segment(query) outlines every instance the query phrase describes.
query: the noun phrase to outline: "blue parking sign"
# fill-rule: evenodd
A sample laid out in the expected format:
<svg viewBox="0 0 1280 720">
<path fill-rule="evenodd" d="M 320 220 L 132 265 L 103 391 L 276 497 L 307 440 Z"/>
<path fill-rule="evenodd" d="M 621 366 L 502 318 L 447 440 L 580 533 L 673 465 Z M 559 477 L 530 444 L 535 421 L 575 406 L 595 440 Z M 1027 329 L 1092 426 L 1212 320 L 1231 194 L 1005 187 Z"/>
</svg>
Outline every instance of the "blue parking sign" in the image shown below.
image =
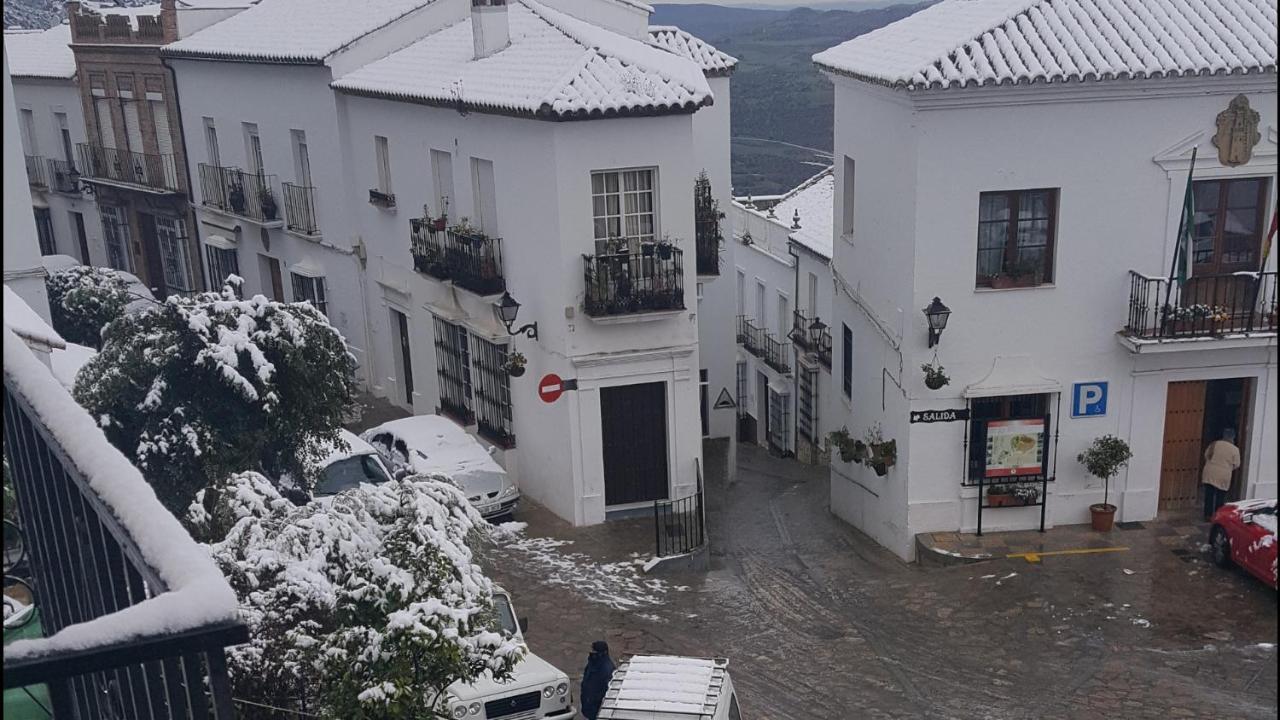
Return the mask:
<svg viewBox="0 0 1280 720">
<path fill-rule="evenodd" d="M 1077 383 L 1073 384 L 1072 401 L 1072 417 L 1092 417 L 1105 416 L 1107 411 L 1108 381 L 1094 381 Z"/>
</svg>

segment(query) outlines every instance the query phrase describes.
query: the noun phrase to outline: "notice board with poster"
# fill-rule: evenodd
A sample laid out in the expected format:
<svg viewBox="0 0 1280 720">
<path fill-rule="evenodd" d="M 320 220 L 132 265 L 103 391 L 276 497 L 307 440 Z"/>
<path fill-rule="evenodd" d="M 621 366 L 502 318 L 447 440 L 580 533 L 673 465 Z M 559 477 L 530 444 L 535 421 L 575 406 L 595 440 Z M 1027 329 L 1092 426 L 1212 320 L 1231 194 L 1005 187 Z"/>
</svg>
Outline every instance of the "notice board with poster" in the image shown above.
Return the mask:
<svg viewBox="0 0 1280 720">
<path fill-rule="evenodd" d="M 992 420 L 986 422 L 986 444 L 984 478 L 1015 478 L 1025 476 L 1041 476 L 1045 475 L 1048 444 L 1047 430 L 1048 426 L 1047 418 Z"/>
</svg>

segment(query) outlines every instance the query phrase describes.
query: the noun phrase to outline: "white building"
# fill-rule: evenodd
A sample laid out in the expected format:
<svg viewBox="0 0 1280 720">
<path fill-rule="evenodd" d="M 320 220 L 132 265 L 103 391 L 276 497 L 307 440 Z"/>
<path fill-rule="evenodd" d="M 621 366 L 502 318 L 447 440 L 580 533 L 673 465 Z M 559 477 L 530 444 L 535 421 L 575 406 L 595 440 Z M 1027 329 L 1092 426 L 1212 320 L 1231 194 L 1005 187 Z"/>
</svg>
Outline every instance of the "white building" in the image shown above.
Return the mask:
<svg viewBox="0 0 1280 720">
<path fill-rule="evenodd" d="M 3 281 L 6 289 L 16 293 L 44 322 L 49 320 L 49 308 L 45 283 L 46 272 L 42 264 L 33 216 L 29 209 L 29 197 L 21 190 L 28 185 L 24 164 L 18 152 L 22 147 L 18 122 L 17 107 L 10 74 L 7 48 L 0 56 L 3 60 L 4 187 L 3 256 Z"/>
<path fill-rule="evenodd" d="M 1120 521 L 1138 521 L 1197 506 L 1199 453 L 1228 426 L 1238 429 L 1244 462 L 1231 497 L 1276 497 L 1276 282 L 1274 253 L 1262 268 L 1263 239 L 1276 205 L 1276 6 L 1274 0 L 1247 0 L 1150 8 L 1086 0 L 946 0 L 917 14 L 814 56 L 836 87 L 835 367 L 844 389 L 828 407 L 845 418 L 854 438 L 876 423 L 897 445 L 897 463 L 882 478 L 864 466 L 832 460 L 831 510 L 905 558 L 912 558 L 916 533 L 977 529 L 979 480 L 1024 471 L 1048 476 L 1045 526 L 1086 522 L 1105 489 L 1075 459 L 1094 438 L 1109 432 L 1129 441 L 1135 458 L 1109 487 Z M 1168 284 L 1192 150 L 1197 206 L 1188 282 Z M 1013 468 L 986 454 L 983 440 L 1011 427 L 1035 439 L 1040 460 Z M 983 510 L 983 530 L 1037 528 L 1040 507 Z M 930 349 L 924 308 L 937 296 L 953 311 L 938 346 Z M 936 392 L 925 387 L 921 367 L 936 351 L 951 383 Z M 912 422 L 913 412 L 951 409 L 970 413 L 970 422 Z"/>
<path fill-rule="evenodd" d="M 84 264 L 107 265 L 98 210 L 92 195 L 83 193 L 76 172 L 75 146 L 86 141 L 83 107 L 77 83 L 75 58 L 69 46 L 71 36 L 69 24 L 62 24 L 44 31 L 8 30 L 4 35 L 18 117 L 18 128 L 25 160 L 40 250 L 43 255 L 62 254 L 74 257 Z"/>
<path fill-rule="evenodd" d="M 267 0 L 165 49 L 181 86 L 183 120 L 205 132 L 189 151 L 202 166 L 198 200 L 212 273 L 240 270 L 252 292 L 320 302 L 356 352 L 365 384 L 412 413 L 447 413 L 499 448 L 498 457 L 528 495 L 574 523 L 600 522 L 609 511 L 694 492 L 701 458 L 699 330 L 693 190 L 696 177 L 705 168 L 718 196 L 728 198 L 728 109 L 710 83 L 727 85 L 733 60 L 675 28 L 648 28 L 649 7 L 623 0 L 581 0 L 480 4 L 458 0 L 349 3 Z M 554 402 L 539 400 L 539 379 L 551 372 L 578 385 Z M 496 312 L 505 292 L 522 304 L 513 337 Z M 512 379 L 506 371 L 510 349 L 528 358 L 524 378 Z M 260 185 L 282 200 L 275 214 L 262 207 Z"/>
</svg>

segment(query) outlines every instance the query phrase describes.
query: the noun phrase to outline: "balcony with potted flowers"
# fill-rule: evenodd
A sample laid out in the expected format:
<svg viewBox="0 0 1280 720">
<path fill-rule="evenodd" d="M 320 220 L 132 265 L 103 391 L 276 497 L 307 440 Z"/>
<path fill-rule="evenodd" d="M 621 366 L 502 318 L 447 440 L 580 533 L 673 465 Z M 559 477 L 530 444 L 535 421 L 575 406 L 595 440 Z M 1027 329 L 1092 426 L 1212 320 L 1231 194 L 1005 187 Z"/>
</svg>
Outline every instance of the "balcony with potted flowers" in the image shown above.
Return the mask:
<svg viewBox="0 0 1280 720">
<path fill-rule="evenodd" d="M 503 267 L 501 238 L 490 237 L 468 223 L 467 218 L 462 218 L 455 225 L 449 225 L 446 216 L 432 217 L 424 211 L 424 217 L 410 219 L 411 242 L 410 247 L 415 271 L 441 281 L 447 282 L 483 297 L 502 294 L 507 288 Z"/>
<path fill-rule="evenodd" d="M 609 323 L 664 319 L 678 314 L 685 309 L 684 288 L 683 251 L 669 239 L 652 242 L 633 243 L 622 239 L 613 241 L 597 241 L 597 253 L 584 255 L 584 281 L 585 285 L 584 312 L 596 322 Z"/>
<path fill-rule="evenodd" d="M 1133 353 L 1163 352 L 1180 350 L 1263 346 L 1274 343 L 1277 335 L 1277 271 L 1196 275 L 1182 280 L 1150 276 L 1131 270 L 1127 318 L 1119 336 L 1120 342 Z"/>
<path fill-rule="evenodd" d="M 282 228 L 284 224 L 278 198 L 276 175 L 249 173 L 235 167 L 218 166 L 201 163 L 198 168 L 201 191 L 201 202 L 203 207 L 250 221 L 267 228 Z"/>
</svg>

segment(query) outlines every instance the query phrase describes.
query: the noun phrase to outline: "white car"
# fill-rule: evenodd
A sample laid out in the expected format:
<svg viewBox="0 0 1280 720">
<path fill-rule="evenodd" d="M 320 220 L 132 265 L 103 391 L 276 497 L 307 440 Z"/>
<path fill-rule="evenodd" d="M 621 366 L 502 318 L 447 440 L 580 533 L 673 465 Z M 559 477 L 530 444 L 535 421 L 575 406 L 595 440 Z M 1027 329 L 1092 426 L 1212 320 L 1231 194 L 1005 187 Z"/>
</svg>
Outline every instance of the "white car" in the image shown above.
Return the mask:
<svg viewBox="0 0 1280 720">
<path fill-rule="evenodd" d="M 665 656 L 634 656 L 620 664 L 613 675 L 598 715 L 599 720 L 742 720 L 742 715 L 728 670 L 728 659 L 717 659 Z"/>
<path fill-rule="evenodd" d="M 509 515 L 514 511 L 520 498 L 520 492 L 505 471 L 492 457 L 492 452 L 450 419 L 436 415 L 420 415 L 384 423 L 362 433 L 361 437 L 377 449 L 397 477 L 415 474 L 442 474 L 452 479 L 463 491 L 472 505 L 487 519 Z"/>
<path fill-rule="evenodd" d="M 565 673 L 526 649 L 526 655 L 515 667 L 510 678 L 504 682 L 497 682 L 487 672 L 471 684 L 456 682 L 449 687 L 449 715 L 456 720 L 486 720 L 508 718 L 512 720 L 569 720 L 576 717 L 576 708 L 571 704 L 569 679 Z M 494 594 L 494 603 L 500 628 L 515 636 L 523 643 L 524 621 L 517 622 L 510 595 L 498 587 Z"/>
<path fill-rule="evenodd" d="M 319 462 L 313 495 L 317 497 L 331 496 L 363 484 L 379 484 L 390 481 L 392 476 L 378 452 L 366 442 L 354 434 L 346 430 L 340 430 L 340 436 L 349 448 L 345 450 L 338 449 L 335 445 L 330 447 L 326 456 Z"/>
</svg>

